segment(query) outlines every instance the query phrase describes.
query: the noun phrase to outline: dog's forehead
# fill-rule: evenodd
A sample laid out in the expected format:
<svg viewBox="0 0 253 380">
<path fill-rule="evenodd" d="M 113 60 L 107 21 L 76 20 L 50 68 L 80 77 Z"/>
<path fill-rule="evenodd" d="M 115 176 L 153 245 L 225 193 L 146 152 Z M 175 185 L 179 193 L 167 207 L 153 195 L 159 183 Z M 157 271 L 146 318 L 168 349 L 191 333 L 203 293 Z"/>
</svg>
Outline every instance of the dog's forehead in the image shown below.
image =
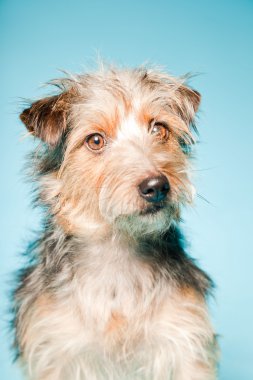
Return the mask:
<svg viewBox="0 0 253 380">
<path fill-rule="evenodd" d="M 137 138 L 142 136 L 145 130 L 144 126 L 141 123 L 137 116 L 136 112 L 132 110 L 129 114 L 119 121 L 119 123 L 117 127 L 117 131 L 116 136 L 118 140 L 129 138 Z"/>
<path fill-rule="evenodd" d="M 175 116 L 173 106 L 175 99 L 175 90 L 177 87 L 174 82 L 162 81 L 160 77 L 154 77 L 154 73 L 150 77 L 140 72 L 124 72 L 108 73 L 104 77 L 97 76 L 89 77 L 88 81 L 81 83 L 82 90 L 77 102 L 74 106 L 71 118 L 74 134 L 79 139 L 74 130 L 79 130 L 80 140 L 84 134 L 102 132 L 115 140 L 129 139 L 133 140 L 139 137 L 141 142 L 144 136 L 148 136 L 148 130 L 152 120 L 158 120 L 166 122 Z"/>
<path fill-rule="evenodd" d="M 127 81 L 118 83 L 117 87 L 113 86 L 113 82 L 109 81 L 109 83 L 101 83 L 99 87 L 96 91 L 91 89 L 85 96 L 81 97 L 80 101 L 73 107 L 74 112 L 72 115 L 76 125 L 80 125 L 88 129 L 93 126 L 103 129 L 111 135 L 120 137 L 140 134 L 143 129 L 143 126 L 148 124 L 152 113 L 160 107 L 152 103 L 154 97 L 151 92 L 144 92 L 141 86 L 136 83 L 136 88 Z"/>
</svg>

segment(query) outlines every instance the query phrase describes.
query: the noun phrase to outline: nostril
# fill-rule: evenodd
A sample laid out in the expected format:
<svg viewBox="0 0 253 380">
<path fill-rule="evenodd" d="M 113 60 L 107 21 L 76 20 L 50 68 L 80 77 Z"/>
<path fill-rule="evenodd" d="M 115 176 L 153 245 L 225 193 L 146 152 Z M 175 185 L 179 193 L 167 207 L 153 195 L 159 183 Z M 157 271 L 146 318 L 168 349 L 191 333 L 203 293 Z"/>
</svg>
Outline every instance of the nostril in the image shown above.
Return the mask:
<svg viewBox="0 0 253 380">
<path fill-rule="evenodd" d="M 165 183 L 163 187 L 162 186 L 162 191 L 168 191 L 169 189 L 169 183 Z"/>
<path fill-rule="evenodd" d="M 146 189 L 144 189 L 143 193 L 146 194 L 153 194 L 154 193 L 154 189 L 150 188 Z"/>
<path fill-rule="evenodd" d="M 163 175 L 155 177 L 150 177 L 146 179 L 139 184 L 139 192 L 140 194 L 146 201 L 155 203 L 156 202 L 160 202 L 166 198 L 168 191 L 169 193 L 170 186 L 167 178 Z"/>
</svg>

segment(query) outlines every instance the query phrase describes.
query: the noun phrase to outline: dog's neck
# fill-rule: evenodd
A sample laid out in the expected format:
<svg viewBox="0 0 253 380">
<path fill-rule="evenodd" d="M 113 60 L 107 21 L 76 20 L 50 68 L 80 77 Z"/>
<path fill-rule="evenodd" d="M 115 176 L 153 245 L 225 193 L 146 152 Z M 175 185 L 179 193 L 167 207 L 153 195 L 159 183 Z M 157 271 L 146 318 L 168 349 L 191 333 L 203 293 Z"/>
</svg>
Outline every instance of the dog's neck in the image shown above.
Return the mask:
<svg viewBox="0 0 253 380">
<path fill-rule="evenodd" d="M 65 260 L 77 263 L 76 268 L 80 265 L 80 271 L 83 268 L 92 268 L 93 276 L 99 276 L 101 272 L 105 267 L 113 275 L 113 271 L 120 271 L 123 276 L 129 271 L 138 266 L 141 272 L 144 267 L 155 275 L 156 278 L 165 278 L 180 287 L 189 287 L 193 288 L 204 296 L 205 296 L 212 284 L 208 276 L 198 268 L 185 252 L 184 245 L 184 241 L 178 225 L 171 225 L 167 232 L 160 234 L 144 235 L 137 238 L 128 235 L 118 231 L 112 230 L 106 234 L 102 238 L 101 235 L 91 237 L 67 235 L 60 227 L 51 229 L 53 232 L 44 240 L 46 244 L 41 247 L 43 251 L 41 254 L 46 255 L 51 262 L 50 266 L 53 266 L 52 261 L 55 261 L 56 265 Z"/>
</svg>

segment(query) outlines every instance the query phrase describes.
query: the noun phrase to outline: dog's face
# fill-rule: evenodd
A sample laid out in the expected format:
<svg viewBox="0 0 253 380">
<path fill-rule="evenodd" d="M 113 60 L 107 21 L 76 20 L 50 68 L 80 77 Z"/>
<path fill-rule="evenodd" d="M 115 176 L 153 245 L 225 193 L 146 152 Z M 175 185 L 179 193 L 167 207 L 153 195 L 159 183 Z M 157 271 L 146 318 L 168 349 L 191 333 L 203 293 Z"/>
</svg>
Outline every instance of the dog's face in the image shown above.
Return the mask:
<svg viewBox="0 0 253 380">
<path fill-rule="evenodd" d="M 182 80 L 177 80 L 163 73 L 139 69 L 137 70 L 109 70 L 89 75 L 77 76 L 71 80 L 62 80 L 61 85 L 62 92 L 58 95 L 39 100 L 21 114 L 21 118 L 30 132 L 44 141 L 47 147 L 40 157 L 40 166 L 42 190 L 41 197 L 51 206 L 51 210 L 57 221 L 67 230 L 78 235 L 96 232 L 97 235 L 113 228 L 124 230 L 133 235 L 165 231 L 172 221 L 179 219 L 179 205 L 192 201 L 193 189 L 188 177 L 188 148 L 193 142 L 190 128 L 199 105 L 200 94 L 184 85 Z"/>
</svg>

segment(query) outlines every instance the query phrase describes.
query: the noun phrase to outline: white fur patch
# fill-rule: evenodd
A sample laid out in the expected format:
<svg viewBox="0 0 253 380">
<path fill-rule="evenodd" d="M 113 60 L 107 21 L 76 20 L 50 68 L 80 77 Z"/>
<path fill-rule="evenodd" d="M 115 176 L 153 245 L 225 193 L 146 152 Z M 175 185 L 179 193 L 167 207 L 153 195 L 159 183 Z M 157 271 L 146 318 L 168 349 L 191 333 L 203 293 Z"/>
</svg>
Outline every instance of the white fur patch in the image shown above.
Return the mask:
<svg viewBox="0 0 253 380">
<path fill-rule="evenodd" d="M 140 126 L 136 119 L 135 115 L 132 112 L 129 116 L 121 121 L 120 126 L 118 130 L 117 136 L 117 140 L 115 141 L 121 142 L 127 140 L 139 139 L 143 139 L 143 135 L 144 137 L 147 132 L 144 126 Z"/>
</svg>

